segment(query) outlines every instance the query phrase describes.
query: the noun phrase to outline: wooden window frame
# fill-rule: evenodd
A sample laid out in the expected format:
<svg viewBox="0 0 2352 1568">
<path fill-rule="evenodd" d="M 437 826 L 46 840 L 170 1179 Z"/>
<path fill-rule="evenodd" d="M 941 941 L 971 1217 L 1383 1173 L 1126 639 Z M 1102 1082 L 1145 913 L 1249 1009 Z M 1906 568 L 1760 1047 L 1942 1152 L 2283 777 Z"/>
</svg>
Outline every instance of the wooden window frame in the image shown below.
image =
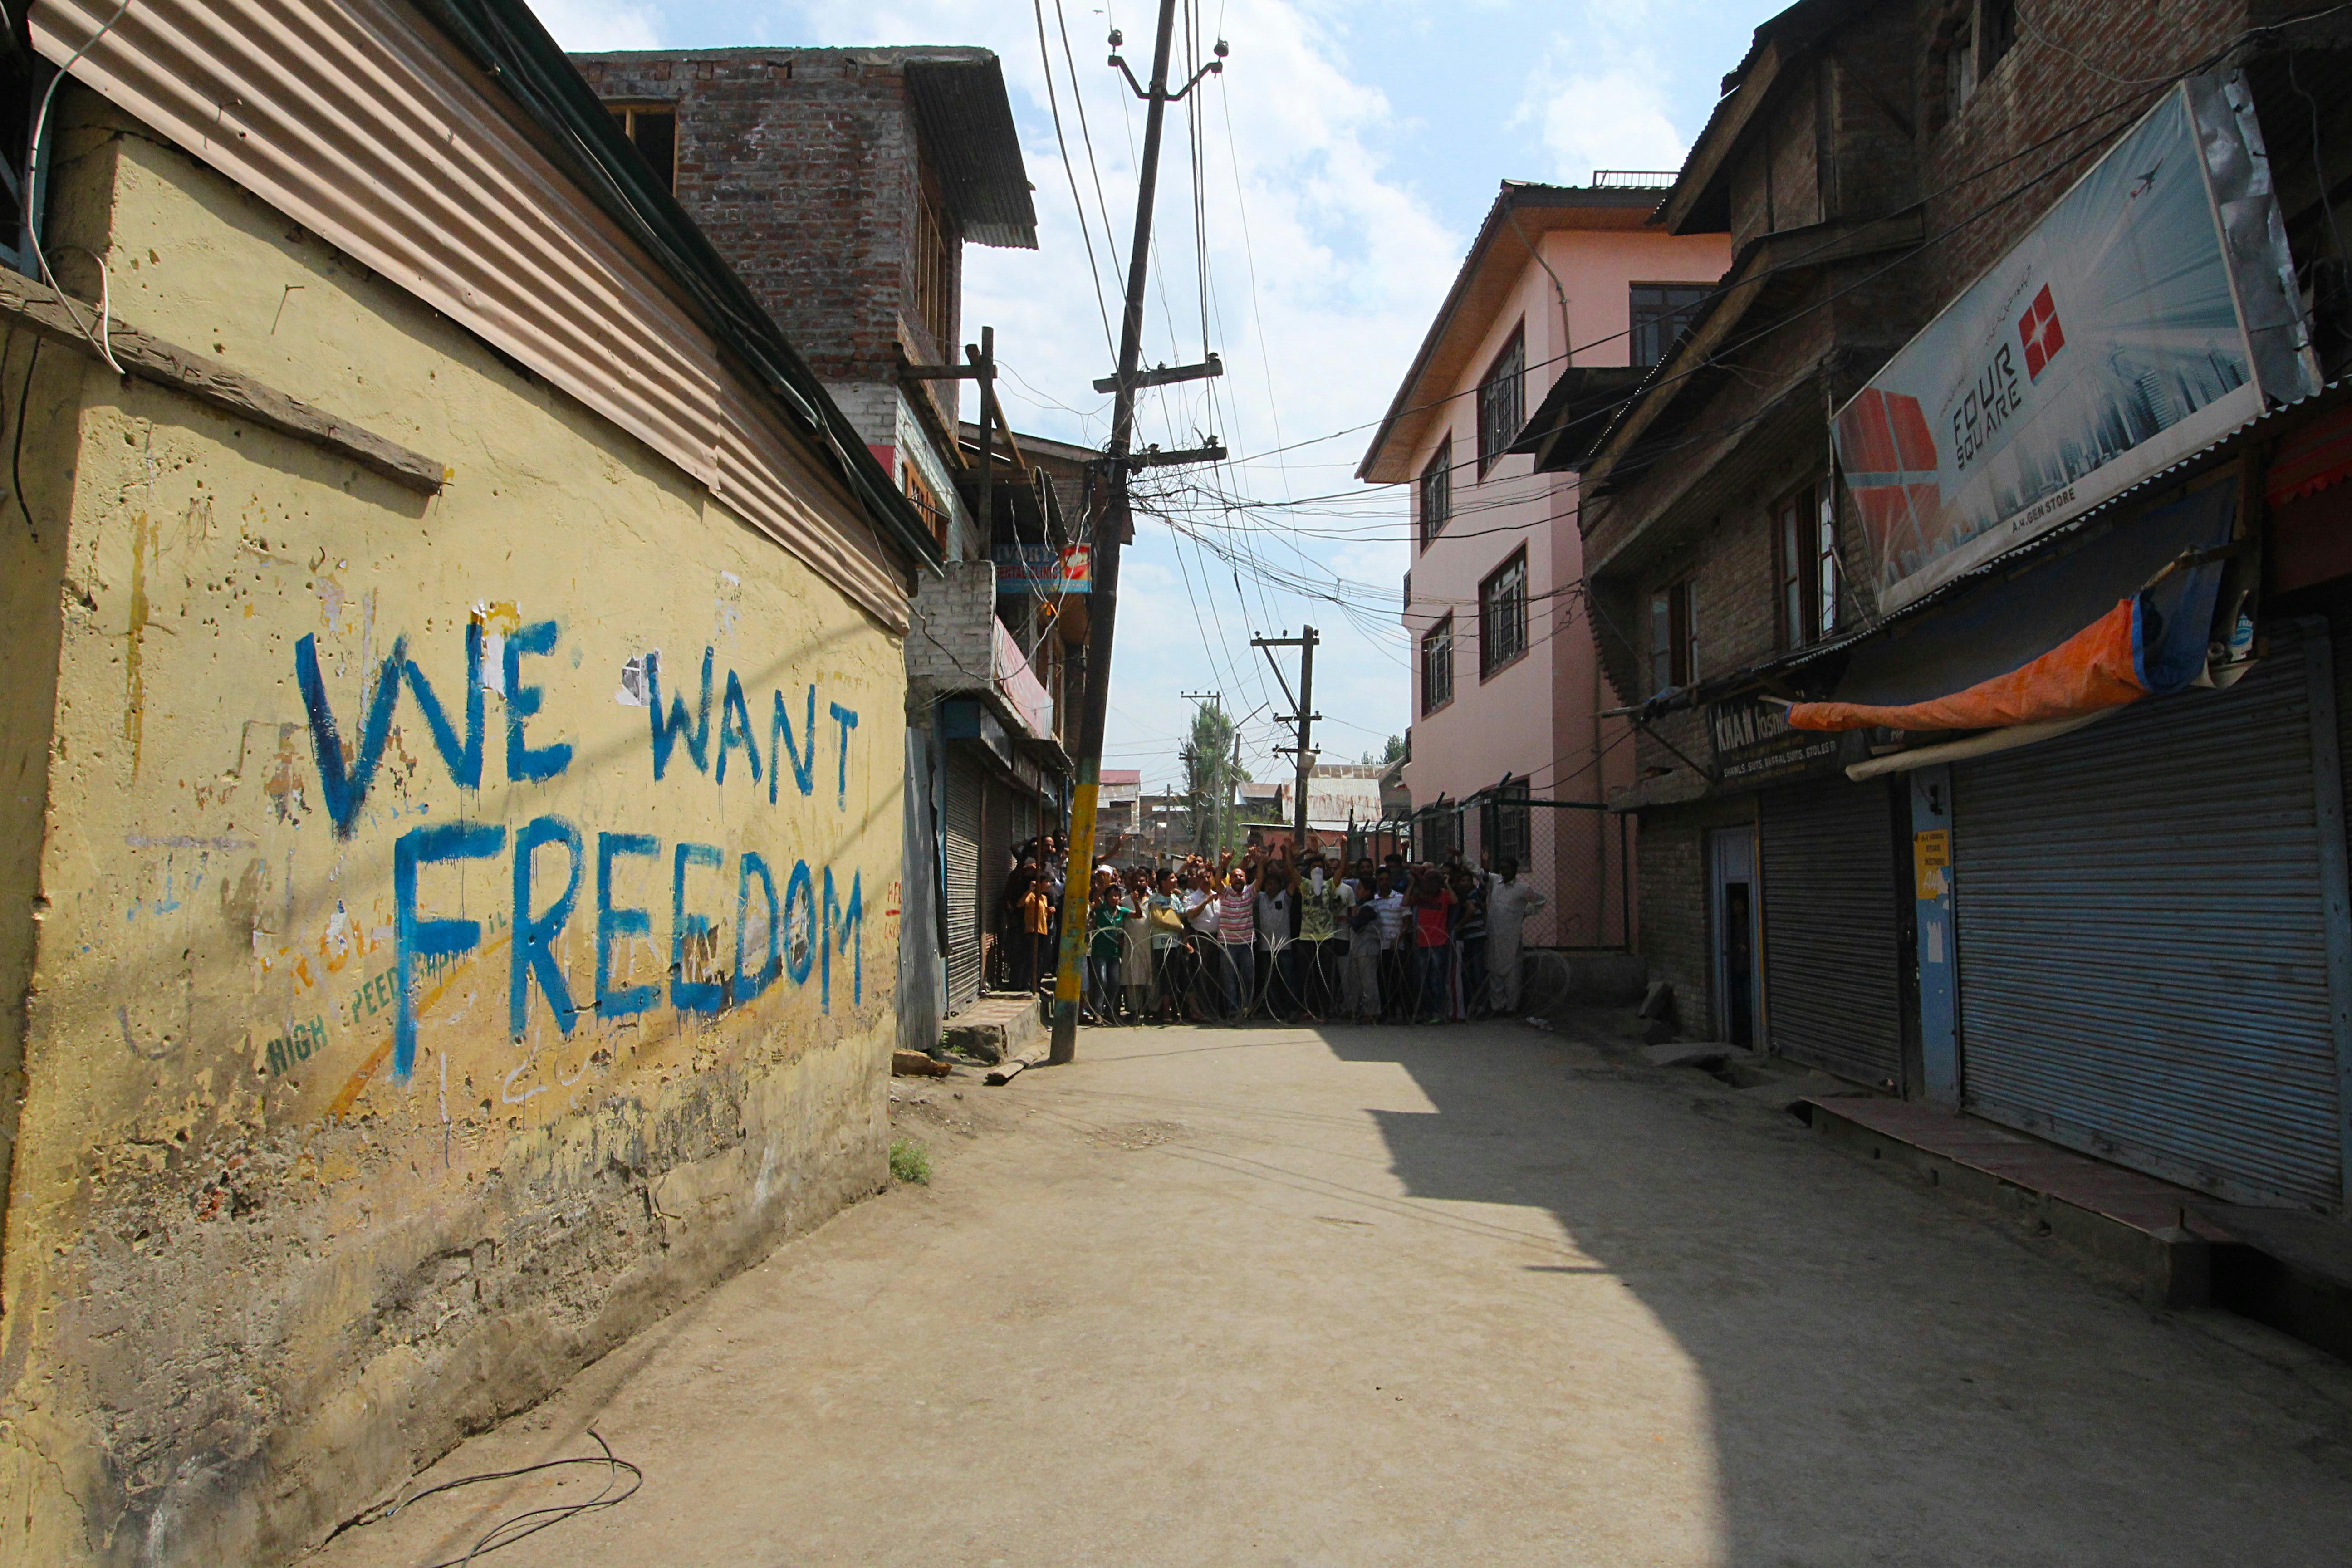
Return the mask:
<svg viewBox="0 0 2352 1568">
<path fill-rule="evenodd" d="M 1696 679 L 1697 636 L 1692 580 L 1685 578 L 1661 585 L 1651 593 L 1650 668 L 1653 695 L 1689 686 Z"/>
<path fill-rule="evenodd" d="M 927 165 L 918 184 L 911 261 L 913 276 L 912 323 L 929 341 L 926 348 L 940 363 L 956 362 L 956 230 L 947 214 L 935 180 Z"/>
<path fill-rule="evenodd" d="M 1426 717 L 1449 706 L 1454 699 L 1454 617 L 1450 613 L 1436 622 L 1419 640 L 1422 689 L 1421 715 Z"/>
<path fill-rule="evenodd" d="M 1480 679 L 1483 683 L 1526 657 L 1529 650 L 1528 629 L 1528 592 L 1527 550 L 1523 544 L 1481 582 L 1478 594 Z M 1516 594 L 1507 600 L 1499 596 L 1499 591 L 1513 574 L 1517 576 Z"/>
<path fill-rule="evenodd" d="M 1446 434 L 1417 479 L 1419 507 L 1419 542 L 1421 550 L 1428 549 L 1451 518 L 1451 433 Z"/>
<path fill-rule="evenodd" d="M 1703 282 L 1639 281 L 1628 285 L 1629 327 L 1627 340 L 1629 367 L 1644 370 L 1660 363 L 1672 352 L 1685 327 L 1703 306 L 1717 285 Z M 1644 331 L 1661 328 L 1665 322 L 1680 321 L 1674 332 L 1656 331 L 1655 354 L 1643 358 Z M 1679 290 L 1696 296 L 1679 307 L 1673 303 L 1673 295 Z M 1665 296 L 1653 302 L 1643 300 L 1646 290 Z M 1645 308 L 1654 303 L 1660 308 L 1645 315 Z"/>
<path fill-rule="evenodd" d="M 1478 473 L 1483 479 L 1516 439 L 1526 421 L 1525 402 L 1526 359 L 1523 321 L 1516 325 L 1479 381 L 1476 395 Z"/>
<path fill-rule="evenodd" d="M 1773 544 L 1775 615 L 1778 647 L 1784 650 L 1794 650 L 1826 641 L 1836 634 L 1843 612 L 1835 481 L 1831 477 L 1790 492 L 1774 504 L 1768 516 Z"/>
<path fill-rule="evenodd" d="M 911 461 L 902 463 L 902 490 L 915 509 L 930 524 L 936 542 L 945 556 L 948 549 L 951 516 L 940 500 L 938 495 Z"/>
<path fill-rule="evenodd" d="M 648 100 L 607 102 L 604 107 L 611 113 L 622 133 L 663 182 L 665 189 L 676 192 L 679 119 L 678 107 L 675 101 Z M 667 119 L 670 128 L 667 165 L 646 152 L 638 132 L 640 116 Z"/>
</svg>

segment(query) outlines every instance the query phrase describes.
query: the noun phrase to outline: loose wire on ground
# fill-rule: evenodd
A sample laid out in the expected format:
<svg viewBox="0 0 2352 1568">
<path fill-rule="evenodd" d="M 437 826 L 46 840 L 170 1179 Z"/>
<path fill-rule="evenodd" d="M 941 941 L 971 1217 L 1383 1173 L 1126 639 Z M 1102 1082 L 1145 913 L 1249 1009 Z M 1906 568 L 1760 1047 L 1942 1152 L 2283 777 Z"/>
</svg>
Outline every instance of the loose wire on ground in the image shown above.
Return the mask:
<svg viewBox="0 0 2352 1568">
<path fill-rule="evenodd" d="M 606 1484 L 593 1499 L 527 1510 L 504 1520 L 480 1537 L 462 1557 L 439 1561 L 425 1568 L 464 1568 L 482 1556 L 582 1513 L 620 1504 L 644 1485 L 644 1474 L 637 1466 L 616 1458 L 601 1436 L 591 1428 L 587 1435 L 599 1446 L 600 1455 L 540 1462 L 512 1469 L 466 1476 L 437 1484 L 352 1521 L 355 1526 L 385 1521 L 426 1498 L 479 1483 L 512 1479 L 537 1473 L 575 1466 L 602 1465 L 608 1470 Z M 613 1495 L 613 1489 L 624 1472 L 631 1479 L 627 1490 Z"/>
</svg>

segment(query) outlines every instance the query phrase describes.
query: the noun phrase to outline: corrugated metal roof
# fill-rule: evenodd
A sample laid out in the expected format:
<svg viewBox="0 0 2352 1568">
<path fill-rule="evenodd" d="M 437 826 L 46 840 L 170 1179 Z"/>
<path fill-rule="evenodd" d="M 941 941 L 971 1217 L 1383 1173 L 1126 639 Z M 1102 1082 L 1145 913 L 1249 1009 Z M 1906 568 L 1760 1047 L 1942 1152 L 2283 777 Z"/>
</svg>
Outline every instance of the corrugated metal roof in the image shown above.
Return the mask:
<svg viewBox="0 0 2352 1568">
<path fill-rule="evenodd" d="M 942 54 L 907 59 L 904 69 L 918 130 L 967 240 L 993 247 L 1037 249 L 1035 210 L 1000 62 L 991 51 L 971 50 L 969 56 Z"/>
<path fill-rule="evenodd" d="M 640 438 L 896 629 L 906 627 L 905 587 L 866 524 L 887 528 L 912 560 L 934 558 L 888 479 L 766 315 L 681 213 L 628 186 L 644 175 L 596 100 L 529 13 L 509 0 L 426 0 L 439 18 L 490 28 L 466 40 L 500 66 L 501 93 L 455 42 L 385 0 L 140 0 L 77 62 L 72 74 L 203 162 L 541 374 L 569 396 Z M 64 60 L 114 12 L 103 0 L 48 0 L 34 16 L 36 42 L 51 59 Z M 574 124 L 543 101 L 568 80 L 585 105 Z"/>
</svg>

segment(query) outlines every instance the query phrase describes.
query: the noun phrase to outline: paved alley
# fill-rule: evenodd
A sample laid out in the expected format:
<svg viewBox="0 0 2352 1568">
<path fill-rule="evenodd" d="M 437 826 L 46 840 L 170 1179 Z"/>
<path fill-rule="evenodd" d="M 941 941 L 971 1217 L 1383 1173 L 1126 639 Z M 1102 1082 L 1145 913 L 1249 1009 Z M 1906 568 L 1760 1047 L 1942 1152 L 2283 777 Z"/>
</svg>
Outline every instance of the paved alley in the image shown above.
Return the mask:
<svg viewBox="0 0 2352 1568">
<path fill-rule="evenodd" d="M 2340 1564 L 2352 1531 L 2352 1369 L 2223 1313 L 2158 1316 L 2035 1250 L 2036 1245 L 1819 1144 L 1801 1124 L 1694 1073 L 1634 1068 L 1619 1053 L 1514 1026 L 1428 1029 L 1091 1031 L 1075 1068 L 1029 1072 L 1006 1088 L 900 1080 L 899 1130 L 929 1143 L 935 1179 L 866 1202 L 677 1312 L 534 1409 L 452 1453 L 428 1481 L 592 1451 L 590 1426 L 646 1474 L 626 1504 L 564 1521 L 491 1558 L 504 1568 L 538 1564 Z M 458 1556 L 498 1521 L 604 1484 L 582 1470 L 469 1488 L 341 1535 L 310 1561 L 321 1568 L 407 1568 Z"/>
</svg>

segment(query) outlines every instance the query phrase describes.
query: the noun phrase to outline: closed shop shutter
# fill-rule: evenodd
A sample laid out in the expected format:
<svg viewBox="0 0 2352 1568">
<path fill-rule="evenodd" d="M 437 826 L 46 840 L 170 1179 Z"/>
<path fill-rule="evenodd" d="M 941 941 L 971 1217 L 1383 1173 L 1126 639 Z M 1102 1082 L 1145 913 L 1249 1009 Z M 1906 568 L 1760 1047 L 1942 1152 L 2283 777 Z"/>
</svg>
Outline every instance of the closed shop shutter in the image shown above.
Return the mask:
<svg viewBox="0 0 2352 1568">
<path fill-rule="evenodd" d="M 981 868 L 982 778 L 978 766 L 951 749 L 946 760 L 946 793 L 942 849 L 946 880 L 944 919 L 947 933 L 947 1007 L 950 1012 L 966 1006 L 979 995 L 982 969 Z"/>
<path fill-rule="evenodd" d="M 1902 1025 L 1899 970 L 1905 931 L 1897 910 L 1890 793 L 1883 780 L 1859 784 L 1832 779 L 1767 793 L 1759 801 L 1767 1037 L 1775 1051 L 1857 1081 L 1895 1089 L 1901 1085 Z"/>
<path fill-rule="evenodd" d="M 1982 1115 L 2177 1181 L 2231 1195 L 2338 1208 L 2343 1192 L 2327 905 L 2341 897 L 2341 804 L 2332 732 L 2315 740 L 2315 721 L 2333 729 L 2325 640 L 2273 636 L 2268 658 L 2231 689 L 2192 691 L 2129 710 L 2071 737 L 1954 766 L 1954 881 L 1964 1103 Z"/>
</svg>

